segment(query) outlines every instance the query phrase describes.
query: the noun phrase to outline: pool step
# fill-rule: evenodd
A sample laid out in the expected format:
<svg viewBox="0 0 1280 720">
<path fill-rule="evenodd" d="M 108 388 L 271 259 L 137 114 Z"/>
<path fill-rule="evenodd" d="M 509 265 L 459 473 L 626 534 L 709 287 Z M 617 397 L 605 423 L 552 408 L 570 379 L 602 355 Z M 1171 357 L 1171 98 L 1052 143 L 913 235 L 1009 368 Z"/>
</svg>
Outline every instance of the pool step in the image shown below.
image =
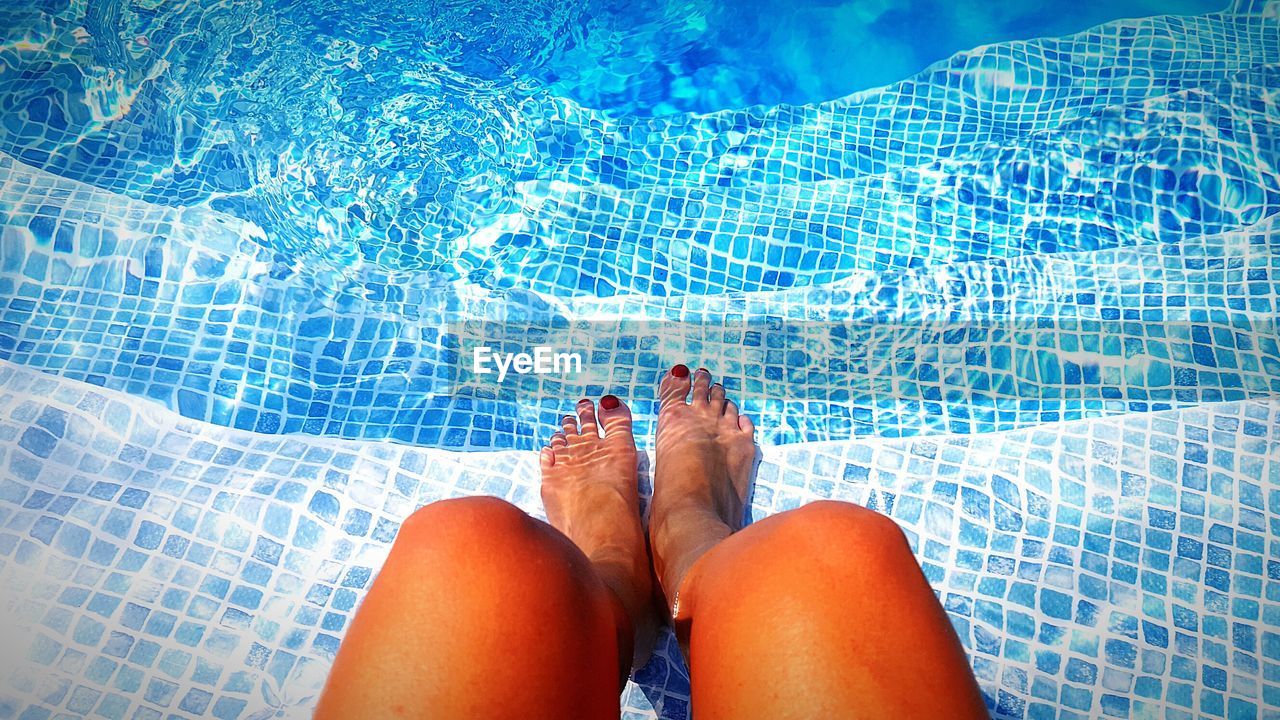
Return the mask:
<svg viewBox="0 0 1280 720">
<path fill-rule="evenodd" d="M 887 271 L 989 258 L 1101 249 L 1184 239 L 1245 226 L 1280 211 L 1280 107 L 1269 98 L 1280 82 L 1280 64 L 1248 69 L 1221 83 L 1105 109 L 1055 128 L 973 148 L 951 159 L 850 179 L 794 184 L 778 181 L 744 187 L 660 186 L 621 190 L 609 186 L 532 183 L 522 187 L 520 219 L 495 232 L 492 242 L 464 253 L 457 263 L 459 275 L 480 276 L 486 284 L 561 296 L 630 294 L 671 295 L 753 291 L 831 283 L 859 270 Z"/>
<path fill-rule="evenodd" d="M 959 158 L 992 143 L 1014 143 L 1109 108 L 1216 84 L 1248 68 L 1280 62 L 1280 18 L 1268 11 L 1116 21 L 1069 37 L 998 43 L 954 56 L 901 83 L 814 106 L 766 108 L 654 119 L 613 118 L 553 96 L 485 86 L 478 106 L 456 96 L 457 124 L 476 131 L 457 142 L 476 144 L 468 154 L 436 145 L 431 125 L 418 137 L 412 114 L 428 112 L 439 93 L 409 92 L 379 110 L 390 124 L 364 125 L 365 109 L 337 113 L 299 88 L 334 71 L 334 84 L 372 82 L 370 73 L 310 56 L 307 50 L 281 44 L 263 59 L 252 24 L 253 2 L 233 7 L 176 8 L 139 23 L 153 31 L 155 44 L 116 70 L 120 83 L 107 82 L 74 51 L 76 34 L 99 20 L 79 18 L 79 6 L 13 24 L 54 54 L 45 70 L 25 50 L 0 48 L 15 72 L 0 80 L 0 101 L 32 111 L 8 114 L 0 128 L 0 151 L 43 169 L 125 195 L 177 206 L 215 205 L 263 227 L 270 247 L 303 263 L 326 264 L 339 273 L 362 259 L 400 270 L 446 269 L 461 250 L 484 245 L 519 208 L 518 184 L 531 182 L 610 186 L 622 191 L 659 187 L 724 189 L 848 180 Z M 197 15 L 212 51 L 184 56 L 185 42 L 161 40 Z M 315 62 L 324 68 L 279 88 L 243 67 L 293 67 Z M 381 53 L 378 78 L 400 77 L 395 53 Z M 198 88 L 238 83 L 235 92 L 203 93 Z M 599 292 L 623 291 L 621 280 L 597 285 Z M 43 72 L 51 84 L 22 79 Z M 409 191 L 419 202 L 396 200 Z"/>
<path fill-rule="evenodd" d="M 892 272 L 857 271 L 829 285 L 781 291 L 662 298 L 644 295 L 560 300 L 527 293 L 495 293 L 418 274 L 401 277 L 372 267 L 327 289 L 321 276 L 285 265 L 255 240 L 253 227 L 220 216 L 149 205 L 115 196 L 9 162 L 0 162 L 9 228 L 0 238 L 0 293 L 12 299 L 0 311 L 0 358 L 151 399 L 192 418 L 262 432 L 396 439 L 430 446 L 533 447 L 564 409 L 561 399 L 613 391 L 648 411 L 658 376 L 671 363 L 705 361 L 739 394 L 770 442 L 828 439 L 858 435 L 994 431 L 1042 422 L 1246 397 L 1275 390 L 1277 284 L 1280 280 L 1280 230 L 1274 217 L 1244 229 L 1167 244 L 974 261 Z M 493 384 L 462 390 L 449 381 L 466 362 L 456 342 L 462 318 L 493 318 L 500 307 L 530 316 L 479 327 L 475 336 L 522 347 L 593 342 L 587 364 L 597 370 L 580 378 L 524 376 L 510 379 L 500 400 Z"/>
<path fill-rule="evenodd" d="M 313 709 L 332 658 L 403 520 L 418 506 L 445 497 L 491 493 L 541 516 L 535 452 L 459 453 L 389 443 L 262 435 L 192 421 L 136 397 L 0 362 L 0 574 L 0 600 L 18 621 L 6 629 L 1 695 L 12 712 L 129 715 L 165 709 L 224 717 L 306 716 Z M 1061 686 L 1072 708 L 1089 716 L 1127 706 L 1135 718 L 1187 706 L 1187 689 L 1203 677 L 1209 703 L 1257 704 L 1270 686 L 1266 666 L 1276 638 L 1270 614 L 1244 612 L 1276 583 L 1268 552 L 1280 520 L 1266 484 L 1280 475 L 1280 397 L 1262 399 L 1037 427 L 988 435 L 814 443 L 764 448 L 749 511 L 757 519 L 818 499 L 855 501 L 889 515 L 902 527 L 971 656 L 976 676 L 996 719 L 1055 716 Z M 689 682 L 672 638 L 664 635 L 653 660 L 623 692 L 624 718 L 646 718 L 687 706 Z M 1217 651 L 1235 639 L 1230 659 Z"/>
<path fill-rule="evenodd" d="M 558 106 L 550 113 L 543 130 L 551 159 L 560 154 L 559 165 L 548 162 L 539 176 L 580 185 L 603 184 L 625 189 L 650 186 L 740 186 L 800 183 L 873 175 L 964 155 L 992 142 L 1005 143 L 1067 124 L 1110 106 L 1138 104 L 1144 100 L 1216 84 L 1250 67 L 1280 62 L 1280 16 L 1256 8 L 1251 12 L 1118 20 L 1073 35 L 991 44 L 955 55 L 899 83 L 811 106 L 756 107 L 701 115 L 619 119 L 588 123 L 577 120 L 587 111 Z M 580 128 L 577 142 L 568 141 L 558 124 L 564 116 Z"/>
</svg>

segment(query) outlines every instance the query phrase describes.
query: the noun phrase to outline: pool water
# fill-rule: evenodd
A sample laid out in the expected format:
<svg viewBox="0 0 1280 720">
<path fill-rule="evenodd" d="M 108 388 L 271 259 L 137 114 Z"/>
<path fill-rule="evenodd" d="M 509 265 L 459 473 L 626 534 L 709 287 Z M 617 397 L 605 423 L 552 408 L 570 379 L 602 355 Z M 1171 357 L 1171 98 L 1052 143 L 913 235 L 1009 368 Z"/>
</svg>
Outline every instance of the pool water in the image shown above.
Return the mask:
<svg viewBox="0 0 1280 720">
<path fill-rule="evenodd" d="M 1071 2 L 1037 0 L 1014 3 L 948 2 L 933 0 L 817 1 L 781 3 L 758 0 L 727 2 L 720 0 L 651 0 L 595 4 L 571 26 L 571 33 L 535 74 L 553 93 L 614 114 L 657 115 L 687 112 L 705 113 L 754 105 L 810 104 L 897 82 L 955 53 L 989 43 L 1067 35 L 1116 18 L 1201 14 L 1223 9 L 1222 0 L 1133 0 L 1119 3 L 1094 0 Z"/>
<path fill-rule="evenodd" d="M 1280 6 L 1277 2 L 1031 5 L 900 3 L 519 2 L 49 2 L 0 7 L 0 418 L 0 595 L 21 623 L 0 627 L 10 652 L 0 667 L 0 718 L 307 715 L 343 632 L 404 517 L 426 502 L 463 494 L 492 493 L 540 514 L 533 450 L 577 398 L 613 392 L 633 404 L 642 448 L 650 444 L 657 378 L 676 361 L 709 367 L 758 423 L 763 456 L 751 509 L 756 518 L 821 498 L 850 499 L 891 515 L 903 528 L 958 631 L 995 718 L 1274 717 L 1280 710 L 1280 398 L 1280 104 Z M 622 696 L 626 718 L 687 718 L 688 674 L 669 636 Z M 480 377 L 468 362 L 479 345 L 515 351 L 544 346 L 582 354 L 584 372 Z"/>
</svg>

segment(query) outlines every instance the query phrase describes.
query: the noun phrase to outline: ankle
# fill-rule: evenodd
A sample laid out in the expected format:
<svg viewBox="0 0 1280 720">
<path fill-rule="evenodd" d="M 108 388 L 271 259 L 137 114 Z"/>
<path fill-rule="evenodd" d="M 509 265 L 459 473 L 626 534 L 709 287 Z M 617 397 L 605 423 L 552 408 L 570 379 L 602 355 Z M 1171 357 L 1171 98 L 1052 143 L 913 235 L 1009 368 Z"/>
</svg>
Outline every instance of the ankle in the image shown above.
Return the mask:
<svg viewBox="0 0 1280 720">
<path fill-rule="evenodd" d="M 680 510 L 655 521 L 650 530 L 654 571 L 669 619 L 677 601 L 677 596 L 685 577 L 700 558 L 732 533 L 732 529 L 711 511 L 704 507 L 691 506 Z"/>
<path fill-rule="evenodd" d="M 656 524 L 664 524 L 694 522 L 724 522 L 717 514 L 715 503 L 708 492 L 706 497 L 683 494 L 676 497 L 665 497 L 660 494 L 655 494 L 651 514 L 652 521 L 651 528 Z"/>
<path fill-rule="evenodd" d="M 649 535 L 651 550 L 656 560 L 660 555 L 665 561 L 686 553 L 688 547 L 701 537 L 709 534 L 719 535 L 722 527 L 728 528 L 710 504 L 696 501 L 680 501 L 668 504 L 655 503 L 649 525 Z"/>
</svg>

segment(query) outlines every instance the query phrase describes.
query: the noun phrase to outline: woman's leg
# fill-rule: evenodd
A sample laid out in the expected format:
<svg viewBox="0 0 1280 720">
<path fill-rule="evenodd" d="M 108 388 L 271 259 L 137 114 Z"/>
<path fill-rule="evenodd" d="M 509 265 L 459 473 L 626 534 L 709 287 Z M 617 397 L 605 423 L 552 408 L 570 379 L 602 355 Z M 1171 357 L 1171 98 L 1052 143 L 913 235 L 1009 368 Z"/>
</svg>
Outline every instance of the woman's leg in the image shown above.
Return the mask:
<svg viewBox="0 0 1280 720">
<path fill-rule="evenodd" d="M 495 718 L 618 718 L 620 681 L 631 666 L 637 634 L 651 641 L 653 633 L 649 566 L 638 511 L 635 452 L 629 412 L 614 398 L 605 398 L 601 421 L 609 433 L 599 438 L 593 404 L 583 401 L 542 455 L 543 495 L 551 526 L 494 497 L 444 500 L 418 510 L 403 524 L 388 559 L 360 607 L 339 650 L 315 716 L 321 720 L 377 720 L 384 718 L 482 719 Z"/>
<path fill-rule="evenodd" d="M 957 637 L 896 524 L 882 515 L 847 503 L 821 502 L 765 519 L 739 532 L 754 453 L 751 425 L 703 369 L 692 376 L 681 365 L 663 380 L 651 536 L 655 566 L 691 666 L 693 715 L 700 720 L 770 718 L 986 718 L 988 714 Z"/>
</svg>

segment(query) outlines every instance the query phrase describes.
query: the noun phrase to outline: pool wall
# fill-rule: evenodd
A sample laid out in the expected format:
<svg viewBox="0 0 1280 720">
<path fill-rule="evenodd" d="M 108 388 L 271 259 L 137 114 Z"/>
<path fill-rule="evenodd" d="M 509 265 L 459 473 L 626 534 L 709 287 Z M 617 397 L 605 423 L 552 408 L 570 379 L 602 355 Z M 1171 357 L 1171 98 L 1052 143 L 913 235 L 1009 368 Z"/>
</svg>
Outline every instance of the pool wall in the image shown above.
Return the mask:
<svg viewBox="0 0 1280 720">
<path fill-rule="evenodd" d="M 490 193 L 453 193 L 443 205 L 373 206 L 348 197 L 343 124 L 308 126 L 274 176 L 232 154 L 244 125 L 189 114 L 218 104 L 166 104 L 166 83 L 146 81 L 99 100 L 107 115 L 77 114 L 81 64 L 71 33 L 0 45 L 0 233 L 0 599 L 16 623 L 1 623 L 0 718 L 209 716 L 218 718 L 307 717 L 344 631 L 405 516 L 429 501 L 461 495 L 496 494 L 540 516 L 534 449 L 576 398 L 612 392 L 631 401 L 647 448 L 657 377 L 674 362 L 705 363 L 758 420 L 764 455 L 751 505 L 756 519 L 825 497 L 854 501 L 887 513 L 902 526 L 965 645 L 995 718 L 1280 718 L 1280 132 L 1280 2 L 1243 2 L 1220 14 L 1116 21 L 1069 37 L 997 43 L 949 58 L 905 81 L 825 103 L 646 118 L 611 115 L 536 91 L 513 101 L 512 149 L 460 169 L 496 177 Z M 518 348 L 548 342 L 583 350 L 590 369 L 581 376 L 514 376 L 503 384 L 462 382 L 468 347 L 483 342 Z M 688 676 L 669 635 L 623 694 L 626 718 L 688 717 Z M 179 140 L 172 127 L 202 127 Z"/>
</svg>

